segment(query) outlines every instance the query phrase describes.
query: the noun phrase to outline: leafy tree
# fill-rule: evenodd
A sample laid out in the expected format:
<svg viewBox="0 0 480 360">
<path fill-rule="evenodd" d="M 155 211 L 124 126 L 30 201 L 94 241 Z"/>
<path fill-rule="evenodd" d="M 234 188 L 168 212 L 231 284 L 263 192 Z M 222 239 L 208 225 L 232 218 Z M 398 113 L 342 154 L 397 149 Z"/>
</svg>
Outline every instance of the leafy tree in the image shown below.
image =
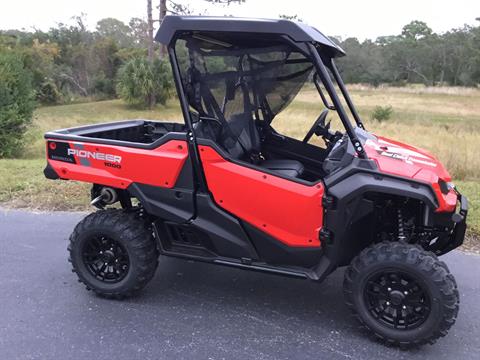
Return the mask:
<svg viewBox="0 0 480 360">
<path fill-rule="evenodd" d="M 152 108 L 151 96 L 155 96 L 153 104 L 157 103 L 164 104 L 171 95 L 173 87 L 172 76 L 170 70 L 170 65 L 164 60 L 155 59 L 152 64 L 145 58 L 137 58 L 129 61 L 120 69 L 117 86 L 117 93 L 130 105 L 144 108 L 148 107 Z"/>
<path fill-rule="evenodd" d="M 17 52 L 23 56 L 25 65 L 32 74 L 32 84 L 36 91 L 36 98 L 39 102 L 50 105 L 60 103 L 62 97 L 55 80 L 57 68 L 55 64 L 59 54 L 59 49 L 56 43 L 51 43 L 47 42 L 41 43 L 37 38 L 33 38 L 31 45 L 27 47 L 17 48 Z"/>
<path fill-rule="evenodd" d="M 106 18 L 97 22 L 96 31 L 97 29 L 96 35 L 102 38 L 107 38 L 111 39 L 120 47 L 129 47 L 133 45 L 134 40 L 132 36 L 132 29 L 127 25 L 121 21 L 114 18 Z"/>
<path fill-rule="evenodd" d="M 92 31 L 85 26 L 85 16 L 73 17 L 72 23 L 59 25 L 47 31 L 0 30 L 0 54 L 13 54 L 23 59 L 24 66 L 31 74 L 37 102 L 55 104 L 74 100 L 78 97 L 101 98 L 116 98 L 116 81 L 119 68 L 133 59 L 145 57 L 154 32 L 149 36 L 149 23 L 135 17 L 126 24 L 118 20 L 110 18 L 100 20 Z M 346 51 L 348 56 L 338 59 L 338 65 L 346 83 L 367 83 L 375 85 L 386 83 L 398 85 L 420 82 L 429 85 L 479 86 L 480 82 L 480 23 L 455 29 L 442 34 L 436 34 L 422 21 L 413 21 L 406 25 L 400 34 L 379 37 L 374 41 L 369 40 L 361 41 L 355 38 L 335 39 Z M 157 25 L 166 13 L 201 13 L 201 4 L 212 3 L 220 6 L 239 1 L 218 0 L 204 0 L 194 3 L 187 0 L 152 0 L 152 26 Z M 165 50 L 158 43 L 153 43 L 151 59 L 165 57 Z M 184 47 L 177 47 L 178 55 L 186 55 Z M 299 20 L 294 14 L 285 17 Z M 154 7 L 160 5 L 158 14 Z"/>
<path fill-rule="evenodd" d="M 138 18 L 131 18 L 129 22 L 129 26 L 131 35 L 133 40 L 133 47 L 140 47 L 146 49 L 148 45 L 148 26 L 147 22 L 142 19 Z"/>
<path fill-rule="evenodd" d="M 374 42 L 367 40 L 361 43 L 354 39 L 347 39 L 339 44 L 346 50 L 348 57 L 339 60 L 339 67 L 347 82 L 364 82 L 375 84 L 382 82 L 401 85 L 408 83 L 423 83 L 427 85 L 443 84 L 460 86 L 474 86 L 480 83 L 480 27 L 465 26 L 459 29 L 454 29 L 444 34 L 435 34 L 426 23 L 419 21 L 413 21 L 403 27 L 401 35 L 380 37 Z"/>
<path fill-rule="evenodd" d="M 402 32 L 402 36 L 409 40 L 417 41 L 424 38 L 429 36 L 432 34 L 432 30 L 426 23 L 422 21 L 414 20 L 408 24 L 403 27 Z"/>
<path fill-rule="evenodd" d="M 46 80 L 41 84 L 37 87 L 36 99 L 43 104 L 50 105 L 54 105 L 60 103 L 61 99 L 62 99 L 62 95 L 54 82 L 50 80 Z"/>
<path fill-rule="evenodd" d="M 24 134 L 32 120 L 32 116 L 35 105 L 34 98 L 34 91 L 32 85 L 32 77 L 30 72 L 25 68 L 23 58 L 15 54 L 0 54 L 0 158 L 8 157 L 12 157 L 19 154 L 22 149 L 24 138 Z"/>
<path fill-rule="evenodd" d="M 123 64 L 118 53 L 119 48 L 116 41 L 109 37 L 98 39 L 89 50 L 91 54 L 91 59 L 88 64 L 89 68 L 89 72 L 93 73 L 93 92 L 98 95 L 103 95 L 109 97 L 113 97 L 116 95 L 115 91 L 114 80 L 116 76 L 118 68 Z M 88 92 L 92 92 L 91 88 Z"/>
</svg>

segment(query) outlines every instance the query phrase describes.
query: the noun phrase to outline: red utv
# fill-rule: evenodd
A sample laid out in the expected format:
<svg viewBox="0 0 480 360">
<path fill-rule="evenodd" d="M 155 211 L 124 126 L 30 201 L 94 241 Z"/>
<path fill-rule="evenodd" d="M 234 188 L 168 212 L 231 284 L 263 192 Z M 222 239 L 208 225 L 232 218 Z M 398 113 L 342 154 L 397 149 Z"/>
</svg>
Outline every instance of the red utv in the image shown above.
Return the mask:
<svg viewBox="0 0 480 360">
<path fill-rule="evenodd" d="M 467 199 L 458 192 L 442 164 L 426 151 L 372 134 L 365 129 L 333 61 L 345 53 L 339 47 L 315 28 L 284 20 L 256 20 L 248 19 L 168 16 L 163 22 L 155 40 L 167 46 L 185 124 L 137 120 L 84 126 L 47 133 L 47 178 L 92 182 L 92 204 L 101 209 L 83 219 L 71 234 L 69 250 L 73 269 L 87 288 L 100 295 L 116 298 L 129 296 L 144 287 L 155 273 L 159 254 L 320 281 L 337 268 L 346 266 L 344 289 L 346 303 L 371 333 L 389 343 L 404 346 L 430 343 L 445 335 L 457 318 L 459 299 L 457 286 L 445 263 L 436 258 L 462 245 L 466 229 Z M 277 115 L 287 107 L 308 79 L 313 80 L 324 108 L 302 141 L 275 131 Z M 344 131 L 333 131 L 326 119 L 329 111 L 338 113 Z M 325 146 L 318 146 L 308 142 L 314 135 L 322 138 Z M 122 209 L 103 208 L 118 203 Z"/>
</svg>

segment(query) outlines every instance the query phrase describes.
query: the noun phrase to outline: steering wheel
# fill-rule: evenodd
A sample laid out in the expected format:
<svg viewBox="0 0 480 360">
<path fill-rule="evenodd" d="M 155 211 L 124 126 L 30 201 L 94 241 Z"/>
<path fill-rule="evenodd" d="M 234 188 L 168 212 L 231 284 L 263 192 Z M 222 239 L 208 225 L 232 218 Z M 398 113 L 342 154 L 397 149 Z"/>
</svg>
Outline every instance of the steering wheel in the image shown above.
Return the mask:
<svg viewBox="0 0 480 360">
<path fill-rule="evenodd" d="M 325 126 L 325 121 L 329 111 L 328 109 L 324 109 L 305 136 L 303 140 L 303 143 L 307 143 L 311 139 L 314 134 L 319 135 L 321 135 L 328 131 L 328 127 Z"/>
</svg>

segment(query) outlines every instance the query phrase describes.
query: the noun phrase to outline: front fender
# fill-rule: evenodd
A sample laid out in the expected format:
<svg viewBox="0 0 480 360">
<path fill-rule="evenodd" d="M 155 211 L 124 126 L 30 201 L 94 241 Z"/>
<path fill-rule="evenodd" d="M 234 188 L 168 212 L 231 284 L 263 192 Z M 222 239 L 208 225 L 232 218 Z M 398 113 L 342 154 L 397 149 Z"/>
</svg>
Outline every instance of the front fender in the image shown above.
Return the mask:
<svg viewBox="0 0 480 360">
<path fill-rule="evenodd" d="M 330 260 L 333 266 L 340 266 L 347 265 L 356 254 L 363 249 L 368 234 L 373 231 L 373 224 L 365 223 L 361 230 L 351 228 L 358 219 L 366 218 L 374 211 L 374 202 L 364 196 L 368 193 L 394 195 L 419 200 L 433 210 L 439 206 L 433 189 L 427 184 L 420 183 L 368 171 L 354 173 L 339 180 L 331 181 L 325 180 L 327 195 L 333 198 L 333 205 L 325 210 L 324 223 L 324 228 L 328 229 L 329 239 L 323 242 L 325 254 Z M 359 237 L 363 241 L 358 241 Z"/>
</svg>

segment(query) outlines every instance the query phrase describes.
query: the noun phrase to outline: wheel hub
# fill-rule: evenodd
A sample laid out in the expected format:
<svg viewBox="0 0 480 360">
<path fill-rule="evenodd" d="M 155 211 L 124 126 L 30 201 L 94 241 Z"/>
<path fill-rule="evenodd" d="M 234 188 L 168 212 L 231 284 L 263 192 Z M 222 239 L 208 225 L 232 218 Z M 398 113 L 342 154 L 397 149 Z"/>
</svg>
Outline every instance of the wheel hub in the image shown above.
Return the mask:
<svg viewBox="0 0 480 360">
<path fill-rule="evenodd" d="M 116 258 L 116 254 L 111 250 L 108 250 L 103 253 L 104 254 L 99 254 L 102 255 L 102 258 L 105 263 L 111 264 L 114 260 Z"/>
<path fill-rule="evenodd" d="M 115 283 L 120 281 L 127 275 L 129 268 L 129 258 L 125 248 L 117 241 L 105 236 L 95 236 L 85 241 L 83 252 L 83 261 L 90 274 L 102 282 Z"/>
<path fill-rule="evenodd" d="M 396 329 L 410 329 L 418 327 L 427 319 L 430 312 L 430 298 L 419 282 L 412 275 L 399 271 L 391 271 L 381 272 L 374 274 L 367 279 L 367 283 L 364 290 L 364 299 L 370 313 L 375 319 L 388 327 Z"/>
<path fill-rule="evenodd" d="M 396 306 L 402 305 L 405 298 L 405 295 L 400 291 L 398 290 L 394 290 L 389 293 L 389 298 L 391 303 Z"/>
</svg>

